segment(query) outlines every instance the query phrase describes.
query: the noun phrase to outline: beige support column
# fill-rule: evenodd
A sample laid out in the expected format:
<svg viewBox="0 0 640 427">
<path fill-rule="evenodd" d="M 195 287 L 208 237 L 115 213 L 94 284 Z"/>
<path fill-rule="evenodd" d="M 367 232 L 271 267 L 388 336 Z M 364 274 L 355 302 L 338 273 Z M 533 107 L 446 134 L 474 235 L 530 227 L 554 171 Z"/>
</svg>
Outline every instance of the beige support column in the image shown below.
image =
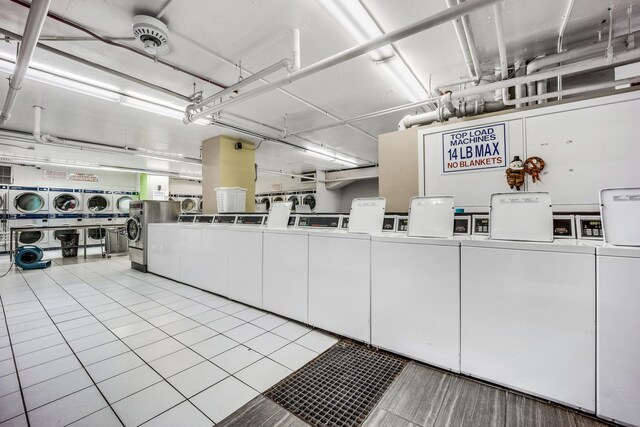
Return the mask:
<svg viewBox="0 0 640 427">
<path fill-rule="evenodd" d="M 390 212 L 407 212 L 411 197 L 419 195 L 418 146 L 418 128 L 411 129 L 379 135 L 378 153 L 379 169 L 379 195 L 386 198 L 386 210 Z"/>
<path fill-rule="evenodd" d="M 255 212 L 255 147 L 253 143 L 221 135 L 202 141 L 202 178 L 203 212 L 210 214 L 218 213 L 215 187 L 241 187 L 247 189 L 246 212 Z M 236 143 L 242 143 L 242 148 L 237 150 Z"/>
</svg>

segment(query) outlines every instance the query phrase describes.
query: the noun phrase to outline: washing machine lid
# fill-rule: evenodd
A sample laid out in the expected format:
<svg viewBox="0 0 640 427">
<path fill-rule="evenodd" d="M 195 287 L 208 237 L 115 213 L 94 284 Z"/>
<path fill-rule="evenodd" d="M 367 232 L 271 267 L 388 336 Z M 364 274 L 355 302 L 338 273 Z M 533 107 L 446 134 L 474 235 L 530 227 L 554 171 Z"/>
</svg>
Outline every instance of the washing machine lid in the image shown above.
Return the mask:
<svg viewBox="0 0 640 427">
<path fill-rule="evenodd" d="M 577 240 L 563 239 L 553 242 L 512 241 L 508 240 L 496 240 L 475 238 L 471 237 L 459 239 L 462 247 L 477 247 L 495 249 L 507 249 L 529 251 L 569 253 L 595 255 L 596 244 L 585 244 Z"/>
<path fill-rule="evenodd" d="M 553 242 L 553 216 L 550 193 L 544 192 L 515 192 L 513 193 L 500 193 L 492 194 L 490 205 L 490 239 L 539 242 Z"/>
<path fill-rule="evenodd" d="M 370 234 L 379 233 L 383 229 L 384 216 L 386 205 L 386 199 L 382 197 L 374 198 L 357 198 L 353 199 L 349 216 L 348 233 L 365 233 Z"/>
<path fill-rule="evenodd" d="M 267 219 L 266 229 L 283 229 L 287 228 L 293 204 L 290 200 L 286 202 L 275 202 L 272 207 Z"/>
<path fill-rule="evenodd" d="M 422 197 L 412 197 L 410 201 L 408 229 L 407 234 L 414 237 L 430 237 L 447 238 L 452 237 L 454 226 L 454 215 L 455 209 L 453 196 L 424 196 Z"/>
<path fill-rule="evenodd" d="M 604 244 L 596 248 L 597 255 L 602 256 L 609 256 L 631 258 L 640 258 L 640 247 L 630 246 L 616 246 L 609 244 Z"/>
<path fill-rule="evenodd" d="M 404 244 L 416 244 L 444 246 L 460 246 L 460 239 L 420 237 L 409 236 L 403 233 L 397 234 L 384 233 L 384 234 L 371 235 L 371 240 L 375 242 L 401 243 Z"/>
<path fill-rule="evenodd" d="M 624 246 L 640 246 L 640 188 L 625 188 L 605 189 L 601 190 L 600 195 L 602 225 L 604 232 L 604 242 L 610 244 Z"/>
</svg>

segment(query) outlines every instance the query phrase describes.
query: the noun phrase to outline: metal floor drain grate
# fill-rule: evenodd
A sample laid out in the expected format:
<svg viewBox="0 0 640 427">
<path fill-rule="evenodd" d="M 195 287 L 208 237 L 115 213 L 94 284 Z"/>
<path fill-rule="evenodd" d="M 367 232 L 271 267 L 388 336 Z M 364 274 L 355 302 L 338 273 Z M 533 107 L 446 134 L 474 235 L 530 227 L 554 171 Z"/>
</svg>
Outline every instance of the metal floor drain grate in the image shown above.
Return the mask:
<svg viewBox="0 0 640 427">
<path fill-rule="evenodd" d="M 341 341 L 323 354 L 267 391 L 265 395 L 302 419 L 315 426 L 326 427 L 358 426 L 362 424 L 370 412 L 392 382 L 408 361 L 395 356 L 347 341 Z"/>
</svg>

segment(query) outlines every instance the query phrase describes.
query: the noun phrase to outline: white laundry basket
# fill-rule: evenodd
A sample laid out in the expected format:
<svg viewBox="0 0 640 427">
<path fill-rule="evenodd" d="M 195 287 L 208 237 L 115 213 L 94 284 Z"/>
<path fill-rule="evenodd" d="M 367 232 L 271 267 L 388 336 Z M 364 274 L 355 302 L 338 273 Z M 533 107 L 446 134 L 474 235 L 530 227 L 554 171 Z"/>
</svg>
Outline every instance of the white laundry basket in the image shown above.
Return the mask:
<svg viewBox="0 0 640 427">
<path fill-rule="evenodd" d="M 220 188 L 215 188 L 217 200 L 218 213 L 233 212 L 245 212 L 246 195 L 247 189 L 238 187 L 218 187 Z"/>
</svg>

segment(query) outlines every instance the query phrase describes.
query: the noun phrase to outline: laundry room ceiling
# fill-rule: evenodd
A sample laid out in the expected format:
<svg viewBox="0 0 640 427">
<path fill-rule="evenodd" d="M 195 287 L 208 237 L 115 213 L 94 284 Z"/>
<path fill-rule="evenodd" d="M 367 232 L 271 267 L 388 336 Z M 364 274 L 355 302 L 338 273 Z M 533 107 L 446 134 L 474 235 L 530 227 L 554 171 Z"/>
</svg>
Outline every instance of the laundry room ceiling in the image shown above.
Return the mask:
<svg viewBox="0 0 640 427">
<path fill-rule="evenodd" d="M 42 105 L 42 133 L 70 140 L 84 141 L 168 156 L 180 156 L 199 159 L 201 141 L 223 133 L 257 143 L 267 137 L 255 154 L 259 168 L 297 173 L 317 169 L 334 169 L 377 163 L 377 135 L 396 130 L 400 118 L 428 107 L 409 109 L 329 129 L 298 133 L 351 117 L 421 100 L 442 83 L 466 77 L 467 69 L 451 22 L 395 42 L 396 55 L 387 61 L 375 61 L 369 53 L 255 98 L 227 107 L 217 119 L 221 125 L 183 124 L 179 114 L 195 91 L 207 97 L 222 89 L 193 75 L 198 75 L 227 86 L 292 54 L 292 28 L 300 28 L 302 68 L 363 42 L 331 12 L 331 3 L 339 0 L 279 1 L 230 0 L 195 2 L 186 0 L 156 1 L 103 0 L 99 1 L 68 0 L 51 2 L 50 12 L 104 37 L 116 38 L 116 42 L 142 51 L 142 43 L 132 39 L 134 16 L 142 14 L 157 17 L 169 27 L 169 51 L 158 58 L 191 73 L 185 73 L 126 49 L 98 41 L 79 29 L 48 16 L 41 34 L 42 44 L 166 89 L 156 90 L 39 48 L 35 52 L 31 65 L 55 74 L 76 77 L 90 84 L 173 108 L 172 117 L 135 108 L 122 101 L 107 100 L 26 78 L 4 131 L 25 132 L 24 139 L 7 138 L 8 132 L 0 133 L 0 154 L 7 155 L 168 171 L 197 176 L 200 172 L 198 164 L 160 160 L 127 153 L 101 154 L 76 148 L 45 147 L 26 140 L 34 129 L 34 105 Z M 555 51 L 558 32 L 569 0 L 506 0 L 503 5 L 506 45 L 510 63 L 518 59 L 526 60 Z M 614 6 L 614 34 L 627 32 L 626 7 L 633 5 L 632 31 L 639 27 L 640 0 L 576 0 L 565 36 L 565 46 L 596 41 L 599 33 L 607 35 L 610 4 Z M 352 0 L 364 9 L 385 33 L 403 27 L 446 9 L 446 0 Z M 484 73 L 491 77 L 499 59 L 492 10 L 490 6 L 469 15 Z M 22 35 L 29 10 L 27 1 L 0 0 L 0 30 Z M 0 68 L 0 97 L 3 102 L 8 89 L 8 64 L 15 60 L 17 42 L 8 37 L 0 46 L 0 58 L 5 66 Z M 270 82 L 283 78 L 284 70 L 265 77 Z M 240 89 L 240 94 L 265 84 L 257 82 Z"/>
</svg>

